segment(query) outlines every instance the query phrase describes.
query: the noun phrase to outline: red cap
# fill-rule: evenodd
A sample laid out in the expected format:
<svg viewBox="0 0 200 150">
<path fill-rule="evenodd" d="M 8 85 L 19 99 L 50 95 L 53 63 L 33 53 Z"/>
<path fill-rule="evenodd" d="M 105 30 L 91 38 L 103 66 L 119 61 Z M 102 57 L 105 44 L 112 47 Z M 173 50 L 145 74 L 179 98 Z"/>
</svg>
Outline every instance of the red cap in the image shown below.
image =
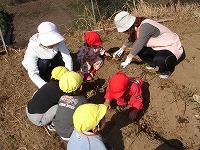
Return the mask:
<svg viewBox="0 0 200 150">
<path fill-rule="evenodd" d="M 120 98 L 128 88 L 129 84 L 129 78 L 124 74 L 126 73 L 120 72 L 116 73 L 113 77 L 110 78 L 109 83 L 109 87 L 110 93 L 113 98 Z"/>
<path fill-rule="evenodd" d="M 102 44 L 102 41 L 98 33 L 93 31 L 88 31 L 90 32 L 87 32 L 84 36 L 85 41 L 90 45 L 94 45 L 99 46 Z"/>
</svg>

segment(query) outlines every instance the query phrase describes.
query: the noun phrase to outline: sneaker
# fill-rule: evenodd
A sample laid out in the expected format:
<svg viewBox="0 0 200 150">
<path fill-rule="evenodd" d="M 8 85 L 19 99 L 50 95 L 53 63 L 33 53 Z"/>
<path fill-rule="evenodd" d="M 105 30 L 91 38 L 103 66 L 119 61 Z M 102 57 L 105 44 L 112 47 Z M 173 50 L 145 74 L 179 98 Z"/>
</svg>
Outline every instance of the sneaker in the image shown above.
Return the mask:
<svg viewBox="0 0 200 150">
<path fill-rule="evenodd" d="M 50 131 L 56 131 L 55 128 L 55 127 L 52 123 L 48 125 L 47 124 L 47 129 Z"/>
<path fill-rule="evenodd" d="M 69 141 L 70 139 L 71 138 L 66 138 L 61 136 L 61 139 L 65 141 Z"/>
<path fill-rule="evenodd" d="M 145 68 L 149 70 L 152 70 L 156 68 L 157 67 L 153 67 L 148 64 L 145 64 Z"/>
<path fill-rule="evenodd" d="M 195 94 L 194 96 L 193 94 L 193 99 L 198 103 L 200 103 L 200 96 Z"/>
<path fill-rule="evenodd" d="M 87 73 L 83 75 L 84 80 L 89 81 L 93 79 L 89 73 Z"/>
<path fill-rule="evenodd" d="M 129 105 L 120 105 L 122 106 L 117 106 L 116 109 L 117 111 L 121 112 L 129 108 L 127 106 Z"/>
<path fill-rule="evenodd" d="M 159 74 L 159 77 L 163 79 L 166 79 L 170 77 L 171 73 L 169 70 L 168 72 L 162 73 Z"/>
</svg>

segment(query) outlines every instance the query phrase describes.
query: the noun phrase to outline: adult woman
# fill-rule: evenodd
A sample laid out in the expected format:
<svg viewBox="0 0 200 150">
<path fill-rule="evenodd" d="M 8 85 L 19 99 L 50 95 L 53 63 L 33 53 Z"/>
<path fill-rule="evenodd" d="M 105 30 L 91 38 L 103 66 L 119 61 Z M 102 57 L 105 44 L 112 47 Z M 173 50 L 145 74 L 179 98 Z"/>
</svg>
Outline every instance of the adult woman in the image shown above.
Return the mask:
<svg viewBox="0 0 200 150">
<path fill-rule="evenodd" d="M 22 64 L 28 72 L 28 74 L 31 80 L 35 83 L 38 88 L 42 87 L 48 80 L 49 82 L 49 72 L 51 72 L 51 69 L 55 68 L 57 66 L 65 66 L 68 70 L 73 70 L 73 64 L 72 59 L 70 55 L 70 53 L 64 41 L 64 37 L 59 33 L 56 26 L 51 22 L 42 22 L 38 27 L 38 33 L 35 34 L 30 38 L 29 42 Z"/>
<path fill-rule="evenodd" d="M 158 66 L 159 68 L 159 78 L 168 78 L 173 71 L 178 60 L 183 53 L 183 48 L 181 44 L 180 40 L 177 34 L 172 32 L 166 27 L 160 24 L 155 21 L 141 17 L 136 17 L 125 11 L 122 11 L 115 16 L 114 22 L 117 28 L 118 32 L 122 32 L 130 35 L 123 45 L 114 55 L 114 56 L 118 55 L 119 57 L 123 53 L 125 48 L 131 46 L 134 42 L 134 46 L 128 55 L 125 61 L 120 64 L 124 68 L 131 63 L 132 58 L 137 55 L 141 58 L 144 63 L 148 64 L 147 69 L 152 69 Z"/>
</svg>

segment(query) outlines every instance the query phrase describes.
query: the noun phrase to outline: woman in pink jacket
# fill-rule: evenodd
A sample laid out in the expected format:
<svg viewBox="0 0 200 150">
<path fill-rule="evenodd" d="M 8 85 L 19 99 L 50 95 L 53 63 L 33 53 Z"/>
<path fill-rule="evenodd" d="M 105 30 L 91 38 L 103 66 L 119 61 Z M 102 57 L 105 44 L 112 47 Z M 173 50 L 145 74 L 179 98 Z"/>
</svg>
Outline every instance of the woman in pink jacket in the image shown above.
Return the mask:
<svg viewBox="0 0 200 150">
<path fill-rule="evenodd" d="M 118 32 L 122 32 L 130 35 L 123 45 L 119 50 L 114 53 L 114 57 L 117 56 L 121 56 L 125 48 L 131 46 L 134 42 L 134 46 L 128 55 L 125 61 L 120 64 L 124 68 L 131 63 L 132 59 L 137 54 L 146 65 L 146 69 L 154 69 L 157 65 L 159 68 L 159 78 L 168 78 L 171 74 L 175 68 L 176 64 L 182 55 L 183 53 L 183 48 L 181 44 L 180 40 L 177 34 L 173 32 L 166 27 L 162 25 L 155 21 L 141 17 L 136 17 L 125 11 L 122 11 L 115 16 L 114 22 L 117 28 Z"/>
<path fill-rule="evenodd" d="M 111 108 L 110 103 L 113 99 L 115 99 L 118 106 L 118 108 L 117 106 L 118 111 L 122 111 L 127 108 L 128 105 L 129 109 L 130 109 L 129 118 L 133 120 L 136 119 L 136 118 L 138 111 L 142 109 L 143 108 L 143 104 L 142 89 L 143 82 L 140 78 L 128 77 L 123 72 L 119 72 L 110 78 L 108 87 L 107 87 L 105 96 L 103 97 L 106 99 L 104 103 L 108 108 L 109 109 Z"/>
</svg>

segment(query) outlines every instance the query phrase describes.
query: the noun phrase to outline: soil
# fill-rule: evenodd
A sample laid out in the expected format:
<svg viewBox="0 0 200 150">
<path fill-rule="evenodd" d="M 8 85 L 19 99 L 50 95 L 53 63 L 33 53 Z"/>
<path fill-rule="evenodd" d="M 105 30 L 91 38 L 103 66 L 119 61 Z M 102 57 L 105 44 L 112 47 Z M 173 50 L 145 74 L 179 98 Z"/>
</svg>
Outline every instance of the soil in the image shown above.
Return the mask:
<svg viewBox="0 0 200 150">
<path fill-rule="evenodd" d="M 105 58 L 104 65 L 96 74 L 94 81 L 83 83 L 83 92 L 90 102 L 95 103 L 103 103 L 106 86 L 109 78 L 119 71 L 123 71 L 129 76 L 139 77 L 143 79 L 144 83 L 143 89 L 144 107 L 137 119 L 139 122 L 131 122 L 127 117 L 127 111 L 119 112 L 115 111 L 115 103 L 113 103 L 113 108 L 106 113 L 107 126 L 102 132 L 103 137 L 112 145 L 114 150 L 176 150 L 181 149 L 196 150 L 200 150 L 200 121 L 194 115 L 200 115 L 200 104 L 194 101 L 192 97 L 195 93 L 200 95 L 199 87 L 200 75 L 200 31 L 199 20 L 198 16 L 194 22 L 190 21 L 183 23 L 178 23 L 168 22 L 164 24 L 178 34 L 184 47 L 186 56 L 185 59 L 178 64 L 169 79 L 160 79 L 156 72 L 157 69 L 150 71 L 146 69 L 137 56 L 132 63 L 124 69 L 119 67 L 120 63 L 127 57 L 128 49 L 121 60 L 116 60 Z M 25 52 L 25 48 L 31 35 L 37 32 L 37 26 L 43 21 L 53 21 L 58 27 L 60 32 L 64 33 L 71 25 L 69 20 L 74 18 L 65 8 L 62 0 L 52 1 L 54 0 L 40 0 L 32 1 L 13 1 L 12 5 L 6 1 L 0 2 L 10 13 L 14 14 L 13 20 L 15 41 L 16 48 L 9 48 L 9 54 L 0 56 L 0 71 L 1 69 L 0 80 L 0 145 L 1 149 L 31 150 L 38 149 L 66 149 L 67 142 L 62 141 L 58 135 L 54 132 L 49 132 L 46 127 L 38 127 L 32 124 L 25 115 L 25 108 L 32 95 L 38 89 L 29 78 L 21 63 Z M 111 52 L 119 48 L 117 46 L 121 46 L 127 35 L 118 33 L 114 30 L 105 32 L 99 32 L 104 42 L 102 46 Z M 75 61 L 78 46 L 83 42 L 82 34 L 75 33 L 66 33 L 66 42 Z M 74 65 L 75 71 L 80 71 L 77 62 L 74 61 Z"/>
</svg>

